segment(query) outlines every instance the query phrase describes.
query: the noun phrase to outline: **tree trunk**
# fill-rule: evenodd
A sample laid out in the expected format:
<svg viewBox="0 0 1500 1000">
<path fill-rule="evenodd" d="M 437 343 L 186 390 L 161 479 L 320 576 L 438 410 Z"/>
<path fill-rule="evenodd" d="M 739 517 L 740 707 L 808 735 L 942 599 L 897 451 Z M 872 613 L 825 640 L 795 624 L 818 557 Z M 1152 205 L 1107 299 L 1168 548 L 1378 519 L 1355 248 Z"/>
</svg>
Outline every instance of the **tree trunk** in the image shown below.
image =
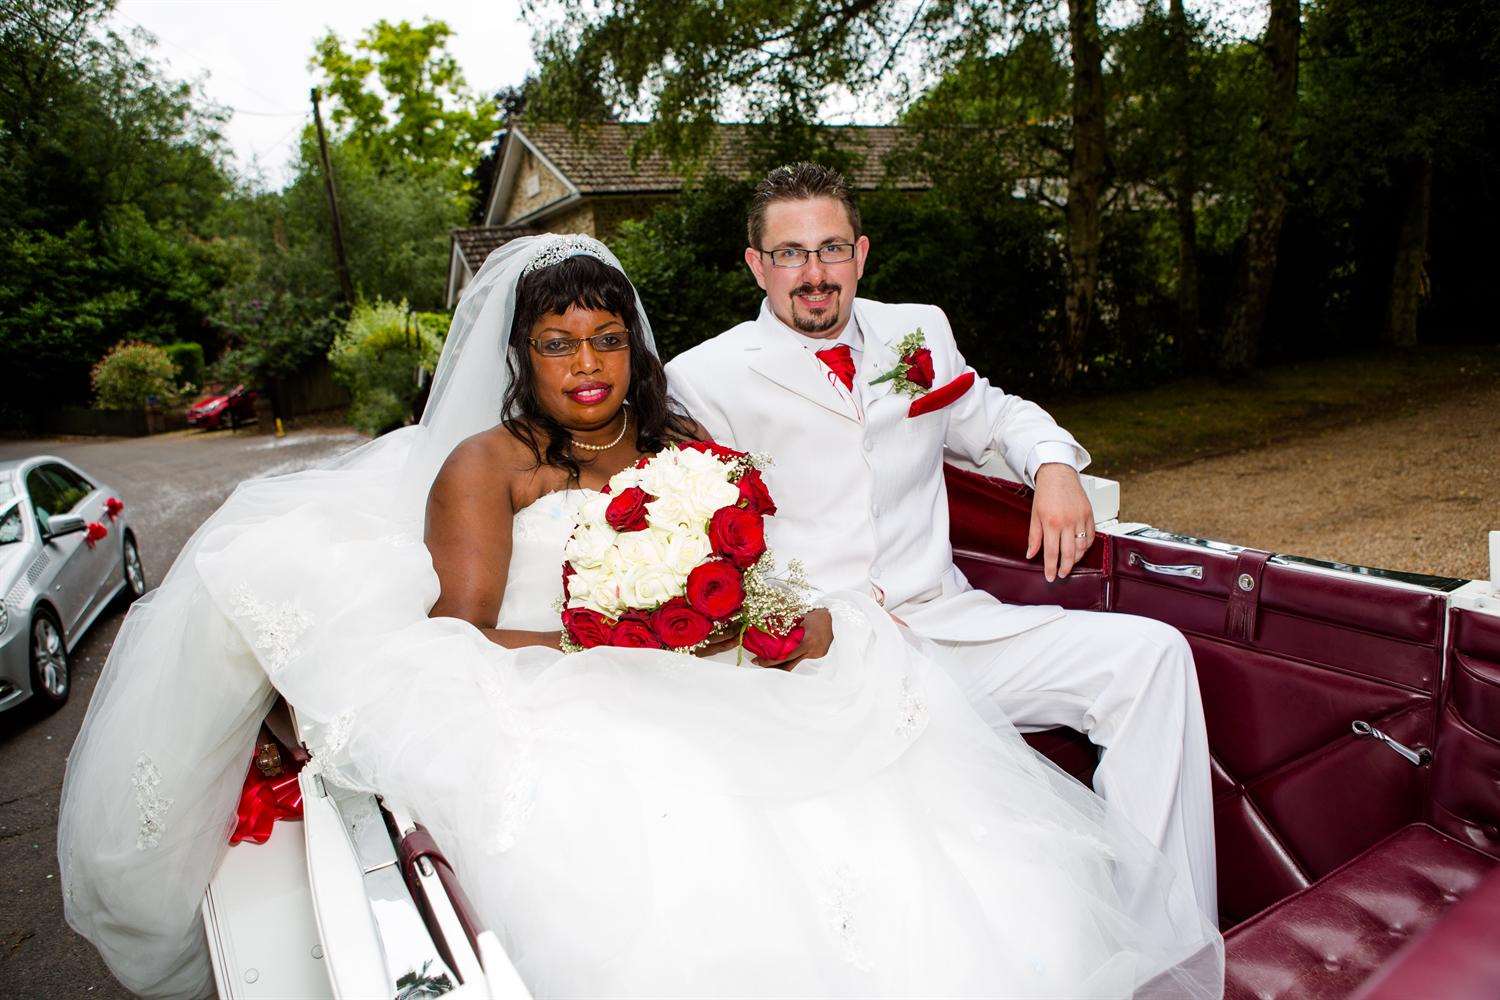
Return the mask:
<svg viewBox="0 0 1500 1000">
<path fill-rule="evenodd" d="M 1072 62 L 1072 156 L 1067 188 L 1066 229 L 1069 263 L 1069 283 L 1066 299 L 1068 332 L 1054 370 L 1060 383 L 1069 383 L 1080 367 L 1096 313 L 1101 235 L 1101 203 L 1106 163 L 1105 111 L 1102 72 L 1102 52 L 1095 0 L 1069 0 L 1069 31 Z"/>
<path fill-rule="evenodd" d="M 1300 28 L 1300 0 L 1271 0 L 1270 17 L 1263 44 L 1271 70 L 1271 81 L 1259 130 L 1259 166 L 1255 197 L 1247 224 L 1236 290 L 1221 347 L 1218 367 L 1224 374 L 1244 375 L 1256 363 L 1276 266 L 1277 249 L 1285 213 L 1293 143 L 1293 129 L 1297 95 L 1298 47 Z"/>
<path fill-rule="evenodd" d="M 1182 0 L 1169 0 L 1169 28 L 1172 38 L 1172 70 L 1174 114 L 1178 144 L 1175 175 L 1173 182 L 1173 198 L 1179 239 L 1177 305 L 1179 354 L 1190 371 L 1203 368 L 1205 351 L 1200 328 L 1200 300 L 1196 222 L 1194 201 L 1197 190 L 1193 118 L 1194 110 L 1190 82 L 1190 32 Z"/>
<path fill-rule="evenodd" d="M 1426 272 L 1433 169 L 1431 159 L 1424 156 L 1411 161 L 1406 171 L 1405 203 L 1397 243 L 1384 340 L 1391 345 L 1401 347 L 1415 347 L 1417 343 L 1417 325 L 1419 306 L 1426 293 Z"/>
</svg>

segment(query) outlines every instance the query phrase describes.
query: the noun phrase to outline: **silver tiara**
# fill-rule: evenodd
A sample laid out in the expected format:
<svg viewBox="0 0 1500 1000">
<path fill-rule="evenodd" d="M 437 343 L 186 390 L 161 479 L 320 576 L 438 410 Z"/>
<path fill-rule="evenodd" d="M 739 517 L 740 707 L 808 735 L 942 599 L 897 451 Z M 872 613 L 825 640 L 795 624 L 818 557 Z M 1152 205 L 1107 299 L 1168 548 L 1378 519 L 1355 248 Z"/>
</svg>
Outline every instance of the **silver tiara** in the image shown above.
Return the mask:
<svg viewBox="0 0 1500 1000">
<path fill-rule="evenodd" d="M 522 277 L 537 270 L 555 265 L 573 256 L 584 255 L 590 256 L 612 267 L 618 268 L 604 244 L 594 238 L 580 234 L 544 236 L 540 238 L 536 254 L 523 266 Z"/>
</svg>

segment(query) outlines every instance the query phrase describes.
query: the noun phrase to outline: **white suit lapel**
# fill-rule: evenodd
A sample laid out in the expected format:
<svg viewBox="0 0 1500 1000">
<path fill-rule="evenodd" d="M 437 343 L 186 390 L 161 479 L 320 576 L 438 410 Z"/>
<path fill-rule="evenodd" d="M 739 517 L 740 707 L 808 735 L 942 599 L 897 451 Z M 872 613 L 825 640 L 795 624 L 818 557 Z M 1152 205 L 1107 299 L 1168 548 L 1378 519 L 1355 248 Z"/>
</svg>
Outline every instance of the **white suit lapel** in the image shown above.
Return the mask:
<svg viewBox="0 0 1500 1000">
<path fill-rule="evenodd" d="M 858 406 L 850 394 L 831 380 L 829 370 L 815 355 L 796 341 L 790 332 L 782 328 L 764 303 L 756 325 L 756 336 L 746 350 L 748 367 L 768 380 L 825 408 L 837 415 L 856 422 L 862 422 Z"/>
<path fill-rule="evenodd" d="M 863 306 L 863 300 L 855 299 L 854 313 L 864 338 L 862 366 L 859 376 L 863 383 L 861 388 L 868 409 L 893 394 L 892 383 L 888 381 L 875 386 L 868 383 L 892 369 L 899 361 L 894 345 L 907 332 L 886 329 L 876 324 L 871 317 L 871 310 Z"/>
</svg>

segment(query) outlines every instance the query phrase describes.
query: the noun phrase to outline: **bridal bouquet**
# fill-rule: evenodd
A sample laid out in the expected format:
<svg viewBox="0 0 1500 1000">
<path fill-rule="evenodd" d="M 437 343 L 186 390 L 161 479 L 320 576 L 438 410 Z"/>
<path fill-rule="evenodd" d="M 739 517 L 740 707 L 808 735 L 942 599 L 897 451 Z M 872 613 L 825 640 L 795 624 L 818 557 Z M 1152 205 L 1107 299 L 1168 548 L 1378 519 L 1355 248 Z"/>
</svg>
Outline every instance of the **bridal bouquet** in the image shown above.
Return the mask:
<svg viewBox="0 0 1500 1000">
<path fill-rule="evenodd" d="M 586 502 L 564 551 L 562 607 L 563 649 L 571 652 L 603 645 L 693 652 L 707 645 L 711 636 L 733 631 L 752 655 L 782 659 L 802 641 L 806 583 L 800 565 L 791 562 L 785 578 L 776 577 L 776 565 L 765 544 L 763 519 L 777 510 L 760 474 L 763 459 L 711 443 L 695 441 L 666 449 L 613 476 L 601 495 Z"/>
</svg>

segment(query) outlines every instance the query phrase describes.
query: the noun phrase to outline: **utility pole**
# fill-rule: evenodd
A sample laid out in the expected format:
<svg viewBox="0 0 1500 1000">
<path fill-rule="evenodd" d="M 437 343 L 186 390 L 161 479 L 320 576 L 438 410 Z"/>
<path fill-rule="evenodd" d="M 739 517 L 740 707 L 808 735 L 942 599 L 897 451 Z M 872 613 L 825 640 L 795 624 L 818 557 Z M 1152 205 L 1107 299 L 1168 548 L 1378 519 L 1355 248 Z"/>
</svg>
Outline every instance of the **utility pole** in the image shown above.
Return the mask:
<svg viewBox="0 0 1500 1000">
<path fill-rule="evenodd" d="M 349 272 L 343 237 L 341 219 L 320 107 L 320 91 L 313 87 L 310 92 L 326 192 L 330 208 L 332 237 L 336 270 L 344 298 L 347 304 L 352 307 L 355 302 L 355 295 Z"/>
</svg>

